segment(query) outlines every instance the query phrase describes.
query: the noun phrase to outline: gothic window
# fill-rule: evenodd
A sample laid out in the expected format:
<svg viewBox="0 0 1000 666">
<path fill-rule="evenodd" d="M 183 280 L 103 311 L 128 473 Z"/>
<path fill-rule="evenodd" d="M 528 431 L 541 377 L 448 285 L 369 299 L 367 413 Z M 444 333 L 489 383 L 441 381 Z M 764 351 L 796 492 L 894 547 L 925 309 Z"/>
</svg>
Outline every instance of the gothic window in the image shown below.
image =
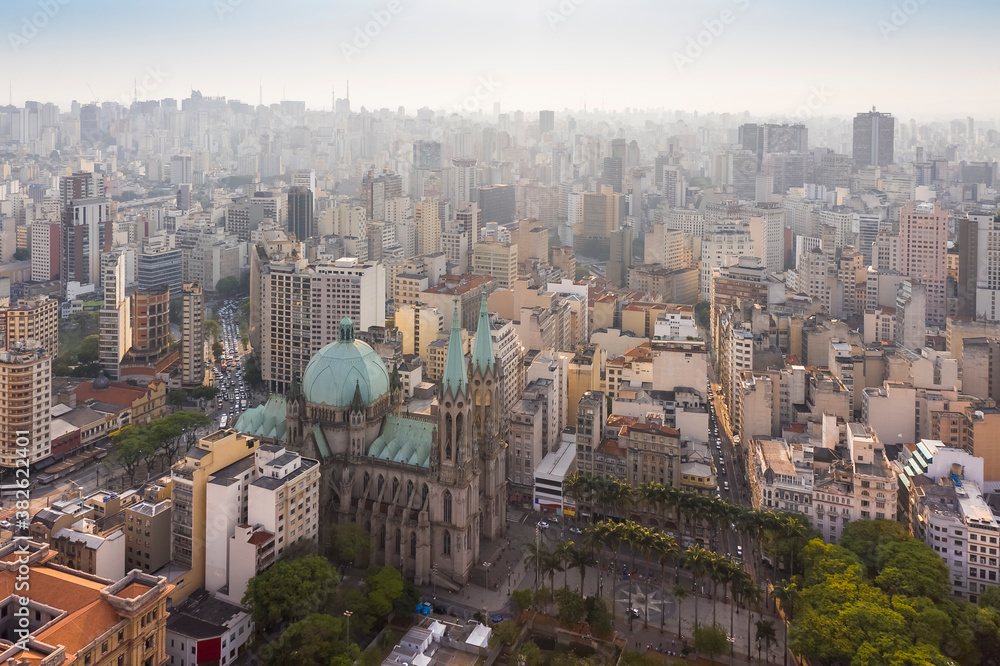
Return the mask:
<svg viewBox="0 0 1000 666">
<path fill-rule="evenodd" d="M 363 486 L 364 494 L 368 494 L 367 493 L 369 489 L 371 480 L 370 473 L 365 472 L 363 479 Z"/>
<path fill-rule="evenodd" d="M 395 534 L 395 538 L 394 549 L 396 554 L 399 554 L 401 549 L 401 534 L 399 529 L 396 529 Z"/>
<path fill-rule="evenodd" d="M 456 418 L 456 448 L 455 446 L 456 459 L 463 460 L 463 453 L 462 449 L 464 445 L 464 415 L 460 413 Z"/>
<path fill-rule="evenodd" d="M 415 533 L 411 533 L 410 540 L 410 557 L 415 558 L 416 556 L 417 538 Z"/>
<path fill-rule="evenodd" d="M 446 417 L 446 437 L 445 460 L 452 460 L 452 450 L 453 428 L 452 418 L 449 413 Z"/>
<path fill-rule="evenodd" d="M 407 481 L 406 500 L 406 504 L 409 505 L 413 494 L 414 486 L 412 481 Z"/>
<path fill-rule="evenodd" d="M 399 488 L 399 483 L 398 478 L 393 477 L 392 486 L 392 497 L 394 500 L 397 495 Z"/>
<path fill-rule="evenodd" d="M 381 497 L 384 487 L 384 477 L 381 475 L 379 475 L 377 483 L 377 496 Z"/>
<path fill-rule="evenodd" d="M 443 555 L 451 555 L 451 537 L 450 533 L 446 530 L 443 536 Z"/>
<path fill-rule="evenodd" d="M 421 500 L 421 507 L 426 506 L 429 490 L 426 483 L 422 485 L 421 494 L 422 495 Z"/>
<path fill-rule="evenodd" d="M 385 549 L 386 541 L 386 530 L 385 525 L 382 525 L 380 529 L 379 544 L 380 549 L 383 550 Z"/>
<path fill-rule="evenodd" d="M 444 493 L 443 506 L 443 521 L 447 523 L 452 523 L 452 497 L 450 491 L 446 490 Z"/>
</svg>

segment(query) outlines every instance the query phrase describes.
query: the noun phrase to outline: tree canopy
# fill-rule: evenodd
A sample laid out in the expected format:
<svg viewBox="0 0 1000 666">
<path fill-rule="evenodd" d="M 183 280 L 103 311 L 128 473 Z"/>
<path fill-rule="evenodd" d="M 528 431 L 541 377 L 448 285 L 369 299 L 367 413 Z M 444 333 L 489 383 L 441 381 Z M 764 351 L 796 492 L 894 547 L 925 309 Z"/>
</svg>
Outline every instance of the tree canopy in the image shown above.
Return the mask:
<svg viewBox="0 0 1000 666">
<path fill-rule="evenodd" d="M 242 603 L 250 610 L 253 621 L 262 628 L 268 628 L 303 619 L 322 608 L 340 581 L 335 570 L 326 559 L 318 556 L 312 556 L 291 560 L 282 560 L 250 580 Z"/>
</svg>

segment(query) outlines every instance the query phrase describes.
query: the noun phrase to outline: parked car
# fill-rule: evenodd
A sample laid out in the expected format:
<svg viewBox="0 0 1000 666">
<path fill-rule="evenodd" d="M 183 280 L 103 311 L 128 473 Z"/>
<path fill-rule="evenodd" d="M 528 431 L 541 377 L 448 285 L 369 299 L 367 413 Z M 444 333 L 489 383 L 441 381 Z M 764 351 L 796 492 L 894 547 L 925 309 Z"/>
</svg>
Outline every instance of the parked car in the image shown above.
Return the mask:
<svg viewBox="0 0 1000 666">
<path fill-rule="evenodd" d="M 548 529 L 550 526 L 548 522 L 544 521 L 540 521 L 537 526 L 542 529 Z"/>
</svg>

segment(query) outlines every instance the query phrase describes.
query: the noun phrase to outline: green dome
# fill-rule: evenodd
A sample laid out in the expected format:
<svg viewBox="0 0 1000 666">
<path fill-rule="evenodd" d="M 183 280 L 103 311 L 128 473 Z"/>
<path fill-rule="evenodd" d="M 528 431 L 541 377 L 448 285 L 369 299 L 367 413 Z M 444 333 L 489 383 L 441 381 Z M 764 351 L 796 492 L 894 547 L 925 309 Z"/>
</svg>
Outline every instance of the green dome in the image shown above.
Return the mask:
<svg viewBox="0 0 1000 666">
<path fill-rule="evenodd" d="M 381 358 L 368 344 L 354 339 L 353 325 L 349 317 L 341 321 L 338 342 L 325 345 L 310 361 L 303 375 L 302 384 L 303 394 L 307 402 L 346 409 L 351 403 L 357 390 L 361 397 L 366 406 L 389 392 L 390 386 L 389 374 Z"/>
</svg>

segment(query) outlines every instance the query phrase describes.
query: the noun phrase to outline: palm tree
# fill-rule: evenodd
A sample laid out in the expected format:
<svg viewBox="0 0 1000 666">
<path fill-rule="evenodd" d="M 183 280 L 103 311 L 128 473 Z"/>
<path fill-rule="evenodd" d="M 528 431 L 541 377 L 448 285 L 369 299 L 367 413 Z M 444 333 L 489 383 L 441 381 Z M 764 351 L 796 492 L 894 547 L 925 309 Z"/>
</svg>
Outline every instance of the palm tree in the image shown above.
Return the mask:
<svg viewBox="0 0 1000 666">
<path fill-rule="evenodd" d="M 565 556 L 565 561 L 567 568 L 575 568 L 579 570 L 580 578 L 580 593 L 584 594 L 585 587 L 584 587 L 586 568 L 594 564 L 594 559 L 589 549 L 584 547 L 572 546 L 567 552 Z"/>
<path fill-rule="evenodd" d="M 759 604 L 762 597 L 761 589 L 752 579 L 752 577 L 744 571 L 744 575 L 740 576 L 734 581 L 734 585 L 738 586 L 740 597 L 747 615 L 747 655 L 749 660 L 751 654 L 750 635 L 751 620 L 752 616 L 750 606 Z"/>
<path fill-rule="evenodd" d="M 545 547 L 531 542 L 528 546 L 528 551 L 524 560 L 526 568 L 534 568 L 536 573 L 535 580 L 535 590 L 539 585 L 539 579 L 540 571 L 543 567 L 546 558 L 550 553 Z"/>
<path fill-rule="evenodd" d="M 566 541 L 558 544 L 553 551 L 553 555 L 560 566 L 559 570 L 564 572 L 564 587 L 568 585 L 568 568 L 567 566 L 570 552 L 574 549 L 574 542 L 570 541 Z"/>
<path fill-rule="evenodd" d="M 785 514 L 778 532 L 779 538 L 788 555 L 789 561 L 788 571 L 790 576 L 795 574 L 794 566 L 795 562 L 794 557 L 796 551 L 804 547 L 814 531 L 801 515 L 793 514 Z"/>
<path fill-rule="evenodd" d="M 788 631 L 791 622 L 794 603 L 798 595 L 798 589 L 795 583 L 787 580 L 782 580 L 774 585 L 773 594 L 774 598 L 778 601 L 785 617 L 784 628 L 784 664 L 787 666 L 788 646 Z"/>
<path fill-rule="evenodd" d="M 756 623 L 756 636 L 758 651 L 758 662 L 760 658 L 761 640 L 765 642 L 767 653 L 767 660 L 770 664 L 770 656 L 769 651 L 770 645 L 776 640 L 776 634 L 773 620 L 760 619 Z"/>
<path fill-rule="evenodd" d="M 561 555 L 555 552 L 546 552 L 541 562 L 541 569 L 543 577 L 547 575 L 550 579 L 550 588 L 554 598 L 554 577 L 556 573 L 564 570 L 562 564 L 562 559 Z"/>
<path fill-rule="evenodd" d="M 665 599 L 665 579 L 664 570 L 665 564 L 669 561 L 677 561 L 680 552 L 679 547 L 675 538 L 667 534 L 661 533 L 655 533 L 655 540 L 654 549 L 657 555 L 660 566 L 660 576 L 661 590 L 664 594 Z M 665 609 L 661 609 L 661 632 L 663 631 L 665 618 Z M 680 568 L 678 564 L 675 570 Z"/>
<path fill-rule="evenodd" d="M 659 538 L 659 533 L 652 529 L 642 527 L 638 540 L 638 547 L 646 554 L 647 562 L 646 572 L 648 577 L 651 567 L 652 556 L 656 549 Z M 644 624 L 644 628 L 648 628 L 649 593 L 647 589 L 646 597 Z"/>
<path fill-rule="evenodd" d="M 584 498 L 587 497 L 590 485 L 590 479 L 589 475 L 583 475 L 578 472 L 575 472 L 564 480 L 563 487 L 563 491 L 573 502 L 576 508 L 574 517 L 574 521 L 578 523 Z"/>
<path fill-rule="evenodd" d="M 699 626 L 698 602 L 699 596 L 697 592 L 698 579 L 703 576 L 709 569 L 714 553 L 696 544 L 688 548 L 685 553 L 685 564 L 687 568 L 691 569 L 694 580 L 696 608 L 695 609 L 695 627 Z"/>
<path fill-rule="evenodd" d="M 682 618 L 681 605 L 684 599 L 690 594 L 685 586 L 678 583 L 673 586 L 672 591 L 673 596 L 677 599 L 678 638 L 681 638 L 681 620 Z"/>
</svg>

